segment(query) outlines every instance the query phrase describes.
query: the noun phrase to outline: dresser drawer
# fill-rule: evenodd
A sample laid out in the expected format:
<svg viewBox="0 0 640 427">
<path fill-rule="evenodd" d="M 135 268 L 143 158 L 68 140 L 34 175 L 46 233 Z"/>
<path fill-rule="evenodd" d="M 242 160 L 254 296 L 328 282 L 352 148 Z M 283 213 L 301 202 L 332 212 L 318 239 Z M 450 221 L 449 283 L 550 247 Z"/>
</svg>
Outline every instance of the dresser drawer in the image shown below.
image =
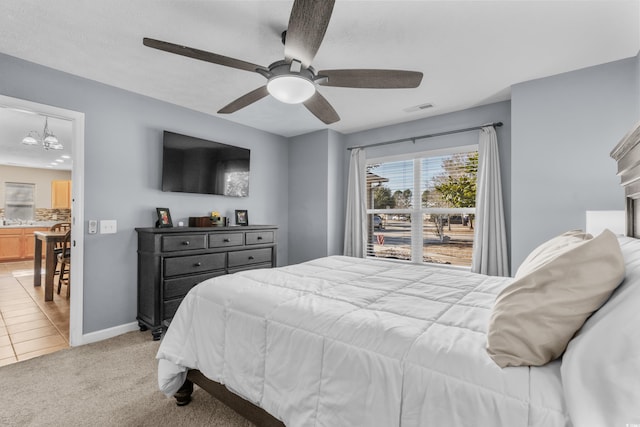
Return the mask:
<svg viewBox="0 0 640 427">
<path fill-rule="evenodd" d="M 164 252 L 178 251 L 198 249 L 206 249 L 206 239 L 204 234 L 194 234 L 192 235 L 166 236 L 162 236 L 161 250 Z"/>
<path fill-rule="evenodd" d="M 247 265 L 271 262 L 272 258 L 272 248 L 266 248 L 262 249 L 255 249 L 251 250 L 228 252 L 228 267 L 231 268 Z"/>
<path fill-rule="evenodd" d="M 243 246 L 243 233 L 237 232 L 235 233 L 215 233 L 209 234 L 209 247 L 212 248 L 231 246 Z"/>
<path fill-rule="evenodd" d="M 246 232 L 246 245 L 262 244 L 273 243 L 274 239 L 274 232 L 270 231 L 265 231 L 261 232 Z"/>
<path fill-rule="evenodd" d="M 166 300 L 178 297 L 184 297 L 190 289 L 199 283 L 207 279 L 225 274 L 224 270 L 214 272 L 183 277 L 164 280 L 163 287 L 163 299 Z"/>
<path fill-rule="evenodd" d="M 165 277 L 172 276 L 190 274 L 225 268 L 225 253 L 216 253 L 212 254 L 205 254 L 180 257 L 164 258 L 164 273 Z"/>
<path fill-rule="evenodd" d="M 237 272 L 250 270 L 254 269 L 271 268 L 272 268 L 272 263 L 270 262 L 266 262 L 268 263 L 259 264 L 255 264 L 245 265 L 233 268 L 230 268 L 226 271 L 230 274 L 236 273 Z"/>
</svg>

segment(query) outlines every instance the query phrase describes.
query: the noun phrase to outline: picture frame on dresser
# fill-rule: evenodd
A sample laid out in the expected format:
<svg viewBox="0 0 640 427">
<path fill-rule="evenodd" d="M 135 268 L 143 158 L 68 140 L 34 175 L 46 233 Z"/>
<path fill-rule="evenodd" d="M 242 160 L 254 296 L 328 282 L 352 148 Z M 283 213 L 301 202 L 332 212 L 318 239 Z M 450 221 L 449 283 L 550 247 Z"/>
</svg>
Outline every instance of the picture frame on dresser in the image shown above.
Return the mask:
<svg viewBox="0 0 640 427">
<path fill-rule="evenodd" d="M 243 226 L 247 226 L 249 225 L 248 216 L 248 211 L 246 210 L 235 210 L 235 221 L 236 225 Z"/>
<path fill-rule="evenodd" d="M 157 207 L 156 212 L 157 216 L 156 227 L 161 228 L 169 228 L 173 227 L 173 226 L 169 208 L 163 208 Z"/>
</svg>

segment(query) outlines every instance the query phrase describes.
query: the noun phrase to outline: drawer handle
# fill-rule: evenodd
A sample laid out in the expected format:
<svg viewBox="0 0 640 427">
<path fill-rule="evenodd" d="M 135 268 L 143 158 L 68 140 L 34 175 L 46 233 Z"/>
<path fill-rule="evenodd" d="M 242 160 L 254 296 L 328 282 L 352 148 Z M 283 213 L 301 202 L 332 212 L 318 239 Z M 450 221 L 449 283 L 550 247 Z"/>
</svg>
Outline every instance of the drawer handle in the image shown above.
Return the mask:
<svg viewBox="0 0 640 427">
<path fill-rule="evenodd" d="M 261 240 L 264 238 L 262 236 L 258 236 L 257 239 L 257 240 Z"/>
<path fill-rule="evenodd" d="M 248 259 L 250 260 L 254 260 L 254 256 L 249 256 Z"/>
<path fill-rule="evenodd" d="M 183 241 L 182 244 L 187 246 L 191 244 L 190 243 L 189 241 Z"/>
<path fill-rule="evenodd" d="M 225 238 L 224 237 L 223 242 L 227 243 L 230 242 L 230 239 L 228 238 Z"/>
<path fill-rule="evenodd" d="M 197 262 L 193 265 L 196 267 L 198 267 L 202 266 L 202 263 L 201 262 Z"/>
</svg>

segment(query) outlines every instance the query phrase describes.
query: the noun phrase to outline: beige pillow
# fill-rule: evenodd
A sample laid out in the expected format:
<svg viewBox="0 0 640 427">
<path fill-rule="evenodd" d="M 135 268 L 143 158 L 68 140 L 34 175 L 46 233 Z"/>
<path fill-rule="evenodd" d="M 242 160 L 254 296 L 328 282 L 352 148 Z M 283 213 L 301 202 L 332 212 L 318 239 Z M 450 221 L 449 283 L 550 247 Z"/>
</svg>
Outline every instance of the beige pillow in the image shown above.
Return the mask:
<svg viewBox="0 0 640 427">
<path fill-rule="evenodd" d="M 490 318 L 487 342 L 487 350 L 490 356 L 500 367 L 529 365 L 534 366 L 543 365 L 559 357 L 564 351 L 568 343 L 589 316 L 605 302 L 624 277 L 624 261 L 617 238 L 611 231 L 605 230 L 595 238 L 564 244 L 565 250 L 559 250 L 557 244 L 548 243 L 548 251 L 541 250 L 528 264 L 518 277 L 498 295 Z"/>
<path fill-rule="evenodd" d="M 586 240 L 594 238 L 593 236 L 580 230 L 572 230 L 553 238 L 537 247 L 527 256 L 518 269 L 514 277 L 519 278 L 542 266 L 563 253 L 582 243 Z"/>
</svg>

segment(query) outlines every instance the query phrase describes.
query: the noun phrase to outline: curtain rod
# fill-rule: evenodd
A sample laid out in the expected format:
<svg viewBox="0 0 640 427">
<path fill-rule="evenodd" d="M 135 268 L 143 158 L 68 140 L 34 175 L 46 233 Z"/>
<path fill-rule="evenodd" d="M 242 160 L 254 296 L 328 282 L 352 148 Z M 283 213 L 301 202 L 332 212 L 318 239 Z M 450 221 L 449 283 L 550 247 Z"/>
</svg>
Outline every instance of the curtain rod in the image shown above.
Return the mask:
<svg viewBox="0 0 640 427">
<path fill-rule="evenodd" d="M 372 147 L 385 145 L 402 142 L 410 141 L 414 143 L 416 140 L 458 133 L 482 129 L 483 128 L 489 126 L 495 127 L 499 127 L 503 126 L 503 122 L 496 122 L 490 123 L 484 125 L 467 128 L 447 131 L 419 136 L 406 138 L 383 142 L 360 146 L 348 147 L 347 150 L 352 150 L 356 148 L 368 148 Z"/>
</svg>

